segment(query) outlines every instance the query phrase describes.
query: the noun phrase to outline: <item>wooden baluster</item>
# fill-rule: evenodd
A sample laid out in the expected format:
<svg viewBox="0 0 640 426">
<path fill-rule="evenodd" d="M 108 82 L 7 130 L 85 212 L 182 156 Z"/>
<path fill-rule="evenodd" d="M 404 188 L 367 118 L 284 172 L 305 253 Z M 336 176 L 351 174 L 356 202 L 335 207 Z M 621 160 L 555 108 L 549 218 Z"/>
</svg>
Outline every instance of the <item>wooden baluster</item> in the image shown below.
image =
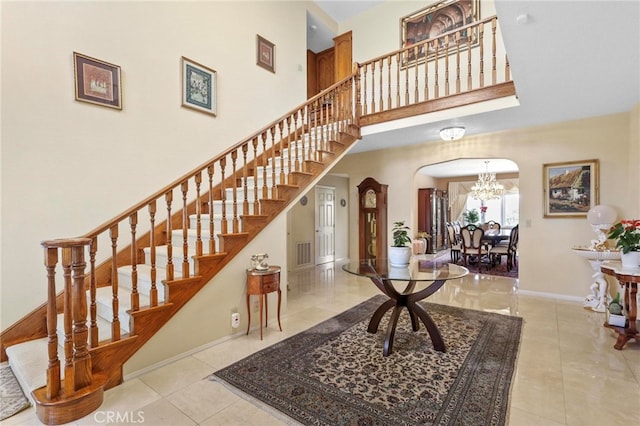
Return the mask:
<svg viewBox="0 0 640 426">
<path fill-rule="evenodd" d="M 74 385 L 75 381 L 73 363 L 73 291 L 71 275 L 71 249 L 62 245 L 62 263 L 64 281 L 63 312 L 63 322 L 65 337 L 63 346 L 65 358 L 64 377 L 64 393 L 70 395 L 75 391 Z"/>
<path fill-rule="evenodd" d="M 172 243 L 172 236 L 173 232 L 172 225 L 172 212 L 173 190 L 169 190 L 165 195 L 165 199 L 167 212 L 167 227 L 166 231 L 167 245 L 167 263 L 166 267 L 167 273 L 166 281 L 172 281 L 174 278 L 174 267 L 172 259 L 172 252 L 173 248 Z"/>
<path fill-rule="evenodd" d="M 203 253 L 202 230 L 202 222 L 201 218 L 202 214 L 201 203 L 201 192 L 202 174 L 200 170 L 194 175 L 194 179 L 196 187 L 196 227 L 196 255 L 200 257 Z M 189 221 L 187 225 L 190 225 Z"/>
<path fill-rule="evenodd" d="M 362 92 L 358 91 L 358 96 L 360 109 L 360 113 L 358 117 L 359 119 L 363 114 L 367 116 L 368 112 L 367 91 L 367 81 L 368 65 L 364 65 L 363 78 L 361 78 Z M 360 95 L 364 93 L 364 96 Z"/>
<path fill-rule="evenodd" d="M 254 137 L 252 141 L 253 151 L 253 163 L 254 161 L 253 169 L 254 185 L 253 210 L 253 214 L 255 215 L 259 214 L 259 205 L 258 198 L 259 200 L 258 183 L 258 157 L 257 153 L 259 140 L 258 141 L 258 137 Z"/>
<path fill-rule="evenodd" d="M 465 90 L 469 91 L 473 89 L 472 72 L 472 49 L 471 51 L 472 43 L 472 39 L 471 32 L 470 30 L 466 33 L 468 34 L 467 39 L 467 56 L 468 60 L 467 67 L 468 74 L 467 79 L 467 89 Z"/>
<path fill-rule="evenodd" d="M 456 55 L 456 81 L 455 85 L 456 89 L 456 95 L 458 92 L 459 94 L 461 89 L 460 72 L 460 30 L 455 33 Z"/>
<path fill-rule="evenodd" d="M 371 65 L 371 102 L 370 100 L 371 106 L 371 113 L 375 113 L 376 112 L 375 91 L 375 62 L 372 62 Z"/>
<path fill-rule="evenodd" d="M 505 74 L 504 79 L 505 77 L 505 82 L 507 82 L 511 80 L 510 71 L 510 67 L 508 57 L 505 53 Z"/>
<path fill-rule="evenodd" d="M 417 59 L 414 64 L 414 103 L 417 103 L 419 100 L 419 67 Z M 425 60 L 424 62 L 426 66 L 427 61 L 425 56 Z M 407 75 L 408 73 L 408 66 L 407 68 Z"/>
<path fill-rule="evenodd" d="M 409 69 L 411 68 L 408 64 L 406 68 L 405 66 L 404 75 L 404 96 L 404 106 L 408 105 L 410 101 L 409 94 Z M 418 53 L 417 47 L 414 47 L 414 56 L 416 59 L 413 64 L 413 68 L 416 69 L 418 60 L 417 59 L 417 51 Z"/>
<path fill-rule="evenodd" d="M 222 215 L 221 222 L 221 234 L 228 234 L 228 227 L 226 209 L 226 190 L 225 183 L 226 161 L 226 157 L 222 157 L 219 161 L 220 168 L 221 172 L 221 217 Z"/>
<path fill-rule="evenodd" d="M 496 36 L 497 22 L 496 18 L 491 19 L 492 29 L 492 85 L 497 85 L 497 73 L 496 50 Z"/>
<path fill-rule="evenodd" d="M 46 395 L 47 399 L 51 399 L 55 398 L 59 395 L 61 382 L 60 367 L 60 361 L 58 355 L 57 315 L 56 292 L 55 269 L 58 262 L 58 248 L 49 246 L 48 242 L 43 242 L 45 253 L 44 262 L 47 272 L 47 311 L 46 316 L 47 336 L 48 364 L 46 374 Z"/>
<path fill-rule="evenodd" d="M 209 235 L 209 254 L 215 254 L 216 252 L 215 240 L 214 221 L 214 205 L 213 190 L 214 168 L 214 162 L 207 167 L 208 181 L 208 201 Z"/>
<path fill-rule="evenodd" d="M 276 130 L 274 125 L 270 129 L 270 139 L 269 146 L 270 144 L 271 162 L 271 194 L 270 198 L 277 198 L 276 189 L 275 190 L 277 181 L 276 177 L 276 164 L 275 157 L 276 159 L 275 153 L 276 149 L 275 136 L 275 132 Z"/>
<path fill-rule="evenodd" d="M 293 120 L 294 134 L 293 144 L 294 142 L 294 153 L 295 157 L 294 162 L 294 171 L 301 171 L 300 157 L 300 144 L 298 130 L 298 116 L 300 113 L 300 109 L 294 112 Z"/>
<path fill-rule="evenodd" d="M 120 340 L 120 328 L 121 330 L 119 315 L 119 309 L 118 288 L 119 282 L 117 262 L 116 263 L 117 255 L 117 241 L 119 234 L 118 224 L 117 223 L 110 228 L 110 235 L 112 252 L 111 259 L 111 284 L 112 298 L 111 302 L 112 308 L 112 324 L 111 329 L 112 337 L 113 341 Z"/>
<path fill-rule="evenodd" d="M 295 164 L 292 160 L 292 156 L 295 156 L 295 150 L 296 142 L 295 135 L 292 137 L 291 129 L 292 119 L 291 115 L 286 118 L 287 130 L 287 167 L 288 173 L 287 183 L 292 183 L 289 180 Z M 296 115 L 296 112 L 292 113 Z M 295 133 L 295 128 L 293 132 Z"/>
<path fill-rule="evenodd" d="M 149 203 L 148 207 L 150 224 L 150 257 L 149 261 L 151 266 L 150 273 L 151 284 L 150 293 L 150 306 L 158 306 L 157 278 L 156 255 L 156 246 L 155 223 L 155 217 L 157 210 L 156 200 L 154 200 Z"/>
<path fill-rule="evenodd" d="M 181 184 L 181 190 L 183 203 L 182 206 L 182 245 L 183 249 L 182 262 L 182 278 L 188 278 L 190 274 L 189 269 L 189 253 L 188 238 L 189 224 L 190 220 L 189 215 L 187 208 L 188 186 L 188 181 L 184 180 Z"/>
<path fill-rule="evenodd" d="M 136 231 L 138 218 L 137 212 L 132 214 L 129 218 L 130 223 L 131 241 L 131 252 L 130 256 L 131 260 L 131 279 L 132 283 L 131 302 L 131 308 L 134 312 L 139 310 L 139 295 L 137 287 L 138 276 L 137 273 L 137 262 L 138 264 L 137 250 Z"/>
<path fill-rule="evenodd" d="M 396 101 L 395 108 L 400 107 L 401 98 L 400 91 L 400 79 L 401 65 L 401 61 L 403 61 L 403 55 L 408 58 L 408 51 L 405 50 L 401 53 L 397 53 L 396 58 L 396 77 L 395 81 L 396 93 Z"/>
<path fill-rule="evenodd" d="M 284 123 L 281 119 L 278 124 L 279 136 L 279 143 L 278 141 L 279 149 L 280 168 L 279 179 L 279 184 L 286 184 L 286 178 L 284 170 L 285 165 L 284 152 L 284 137 L 283 135 Z"/>
<path fill-rule="evenodd" d="M 434 77 L 434 98 L 439 98 L 439 62 L 439 39 L 435 39 L 434 61 L 434 70 L 435 68 Z"/>
<path fill-rule="evenodd" d="M 73 293 L 72 297 L 73 309 L 73 344 L 74 390 L 76 391 L 92 384 L 92 362 L 88 347 L 88 330 L 86 322 L 87 314 L 87 304 L 85 284 L 85 273 L 86 263 L 84 259 L 84 255 L 85 245 L 90 243 L 89 239 L 83 242 L 79 241 L 71 247 L 71 255 L 72 283 Z M 65 376 L 65 383 L 69 377 Z"/>
<path fill-rule="evenodd" d="M 480 56 L 479 83 L 480 87 L 484 87 L 484 23 L 480 23 L 479 28 L 479 43 L 480 47 L 479 52 Z"/>
<path fill-rule="evenodd" d="M 445 50 L 446 54 L 444 55 L 445 59 L 445 96 L 449 96 L 450 92 L 449 68 L 449 35 L 445 35 Z"/>
<path fill-rule="evenodd" d="M 89 307 L 90 317 L 90 346 L 93 348 L 99 346 L 99 332 L 97 322 L 97 315 L 96 292 L 97 288 L 95 268 L 96 256 L 98 245 L 97 237 L 93 237 L 89 246 L 90 263 L 90 277 L 89 281 L 90 289 L 90 303 Z"/>
<path fill-rule="evenodd" d="M 428 68 L 429 60 L 428 62 L 429 52 L 429 48 L 430 42 L 429 44 L 428 42 L 423 44 L 425 51 L 424 74 L 424 101 L 428 101 L 429 99 L 429 83 Z"/>
<path fill-rule="evenodd" d="M 248 150 L 248 143 L 244 143 L 242 146 L 243 162 L 242 182 L 243 194 L 243 216 L 249 215 L 248 190 L 248 185 L 247 183 L 249 175 L 248 170 L 248 156 L 247 158 Z"/>
<path fill-rule="evenodd" d="M 355 110 L 351 111 L 350 124 L 355 122 L 359 122 L 360 118 L 362 114 L 362 104 L 361 81 L 361 71 L 362 67 L 358 63 L 354 63 L 353 68 L 354 81 L 353 84 L 353 90 L 355 90 L 355 98 L 353 101 L 351 95 L 348 103 L 355 102 L 354 109 Z"/>
<path fill-rule="evenodd" d="M 309 124 L 309 120 L 310 115 L 309 110 L 309 106 L 305 105 L 301 111 L 301 125 L 302 129 L 301 140 L 301 149 L 302 155 L 301 170 L 304 171 L 304 162 L 309 159 L 310 130 Z"/>
<path fill-rule="evenodd" d="M 388 94 L 387 98 L 388 109 L 389 109 L 393 108 L 392 101 L 392 91 L 391 86 L 392 88 L 391 82 L 392 78 L 391 75 L 391 71 L 392 61 L 390 57 L 387 62 L 387 77 L 388 81 L 387 88 Z"/>
<path fill-rule="evenodd" d="M 383 75 L 384 59 L 380 59 L 379 62 L 379 71 L 380 69 L 379 76 L 379 108 L 380 112 L 385 110 L 383 98 Z"/>
<path fill-rule="evenodd" d="M 262 165 L 263 180 L 262 185 L 262 199 L 268 199 L 267 174 L 267 162 L 268 154 L 266 148 L 267 134 L 268 133 L 264 132 L 261 134 L 262 140 Z"/>
<path fill-rule="evenodd" d="M 232 188 L 232 225 L 233 233 L 239 233 L 238 207 L 237 192 L 237 160 L 238 152 L 235 148 L 231 153 L 231 163 L 232 168 L 231 173 L 232 183 L 233 181 Z"/>
</svg>

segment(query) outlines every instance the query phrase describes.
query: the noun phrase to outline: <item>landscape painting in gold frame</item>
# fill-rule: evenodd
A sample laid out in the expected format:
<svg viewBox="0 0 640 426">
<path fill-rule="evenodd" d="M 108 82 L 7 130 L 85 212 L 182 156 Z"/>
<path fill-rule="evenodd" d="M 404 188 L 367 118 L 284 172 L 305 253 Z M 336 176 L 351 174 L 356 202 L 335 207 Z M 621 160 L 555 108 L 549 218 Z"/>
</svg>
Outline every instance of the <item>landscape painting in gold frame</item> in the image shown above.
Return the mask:
<svg viewBox="0 0 640 426">
<path fill-rule="evenodd" d="M 589 210 L 599 203 L 599 162 L 596 158 L 589 160 L 543 164 L 544 218 L 567 218 L 586 217 Z"/>
<path fill-rule="evenodd" d="M 480 20 L 480 0 L 447 0 L 433 4 L 410 15 L 401 18 L 401 49 L 408 48 L 429 39 L 435 38 L 441 35 Z M 421 62 L 432 59 L 436 56 L 436 46 L 435 41 L 421 46 L 416 49 L 409 49 L 403 56 L 403 66 L 410 65 L 416 61 Z M 461 31 L 460 44 L 466 47 L 469 41 L 472 46 L 478 43 L 477 31 L 473 29 L 466 29 Z M 438 41 L 438 56 L 446 55 L 455 44 L 455 40 L 451 38 L 447 47 L 443 38 Z M 424 48 L 428 44 L 428 49 Z"/>
</svg>

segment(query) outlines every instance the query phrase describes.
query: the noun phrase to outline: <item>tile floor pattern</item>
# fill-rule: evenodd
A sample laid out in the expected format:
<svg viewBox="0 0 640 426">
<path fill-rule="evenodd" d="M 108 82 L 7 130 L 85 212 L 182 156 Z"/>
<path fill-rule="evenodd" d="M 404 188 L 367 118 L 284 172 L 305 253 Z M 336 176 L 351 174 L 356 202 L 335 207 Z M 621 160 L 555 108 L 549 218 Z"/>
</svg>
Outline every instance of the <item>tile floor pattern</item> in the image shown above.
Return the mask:
<svg viewBox="0 0 640 426">
<path fill-rule="evenodd" d="M 622 352 L 613 349 L 615 338 L 612 331 L 603 327 L 604 315 L 584 309 L 580 303 L 517 294 L 517 280 L 472 273 L 463 279 L 449 282 L 430 298 L 431 302 L 524 317 L 521 346 L 512 393 L 508 425 L 519 426 L 590 425 L 594 426 L 640 424 L 640 343 L 631 340 Z M 219 384 L 201 380 L 207 375 L 229 364 L 337 314 L 378 293 L 369 280 L 344 273 L 339 265 L 327 264 L 316 268 L 289 274 L 288 313 L 282 320 L 283 332 L 278 331 L 276 322 L 272 321 L 261 342 L 257 330 L 246 336 L 242 332 L 236 337 L 132 379 L 105 393 L 105 400 L 100 410 L 74 423 L 78 425 L 112 424 L 153 425 L 217 425 L 262 426 L 287 424 L 281 419 L 271 415 L 234 394 Z M 31 408 L 1 423 L 5 425 L 40 425 Z"/>
</svg>

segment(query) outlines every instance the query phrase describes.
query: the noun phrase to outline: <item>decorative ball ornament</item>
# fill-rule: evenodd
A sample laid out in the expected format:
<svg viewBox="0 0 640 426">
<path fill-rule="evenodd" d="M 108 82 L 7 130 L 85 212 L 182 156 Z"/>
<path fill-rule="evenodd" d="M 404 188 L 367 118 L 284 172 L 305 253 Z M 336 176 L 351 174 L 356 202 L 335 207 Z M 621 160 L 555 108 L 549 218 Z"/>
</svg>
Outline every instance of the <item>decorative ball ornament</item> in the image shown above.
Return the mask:
<svg viewBox="0 0 640 426">
<path fill-rule="evenodd" d="M 596 205 L 588 211 L 587 216 L 588 222 L 592 225 L 607 225 L 611 226 L 615 221 L 617 217 L 616 210 L 612 207 L 608 205 Z"/>
</svg>

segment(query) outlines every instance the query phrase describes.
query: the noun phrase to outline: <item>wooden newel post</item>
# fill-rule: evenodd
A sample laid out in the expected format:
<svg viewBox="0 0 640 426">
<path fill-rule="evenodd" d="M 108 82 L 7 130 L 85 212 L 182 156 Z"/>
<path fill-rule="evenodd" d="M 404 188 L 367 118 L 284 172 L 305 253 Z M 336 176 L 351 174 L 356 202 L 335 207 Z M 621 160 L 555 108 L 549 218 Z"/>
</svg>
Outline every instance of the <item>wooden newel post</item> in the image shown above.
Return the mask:
<svg viewBox="0 0 640 426">
<path fill-rule="evenodd" d="M 59 250 L 62 254 L 62 263 L 65 285 L 64 304 L 65 348 L 65 392 L 72 392 L 90 384 L 92 379 L 91 373 L 92 367 L 88 347 L 87 306 L 85 282 L 85 275 L 86 263 L 84 257 L 85 247 L 91 245 L 91 238 L 75 238 L 71 239 L 50 240 L 42 242 L 45 252 L 45 266 L 47 270 L 48 292 L 47 310 L 48 360 L 46 394 L 47 398 L 56 398 L 60 393 L 61 384 L 60 371 L 60 361 L 58 357 L 57 311 L 55 271 L 59 258 Z"/>
</svg>

